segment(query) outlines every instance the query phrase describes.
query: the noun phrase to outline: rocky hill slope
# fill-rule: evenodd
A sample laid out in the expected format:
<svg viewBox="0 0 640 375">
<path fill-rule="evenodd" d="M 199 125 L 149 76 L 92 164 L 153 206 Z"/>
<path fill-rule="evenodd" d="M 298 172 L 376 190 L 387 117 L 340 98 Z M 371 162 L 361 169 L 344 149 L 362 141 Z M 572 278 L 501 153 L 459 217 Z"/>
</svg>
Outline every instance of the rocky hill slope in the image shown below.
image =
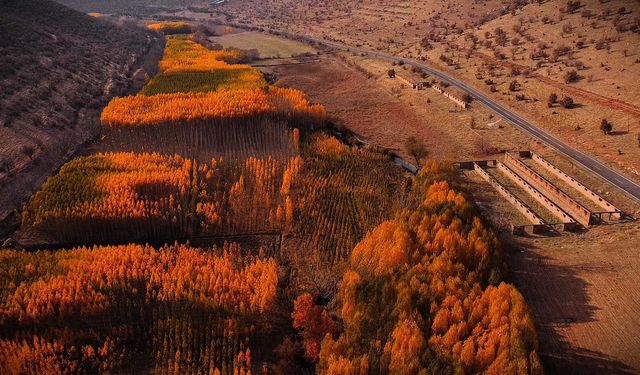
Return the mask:
<svg viewBox="0 0 640 375">
<path fill-rule="evenodd" d="M 102 107 L 111 97 L 125 93 L 144 82 L 145 75 L 152 75 L 161 52 L 161 37 L 131 23 L 94 18 L 47 0 L 10 0 L 0 2 L 0 87 L 0 220 L 0 235 L 7 230 L 6 226 L 15 221 L 23 200 L 34 190 L 82 144 L 98 136 L 100 129 L 98 118 Z"/>
</svg>

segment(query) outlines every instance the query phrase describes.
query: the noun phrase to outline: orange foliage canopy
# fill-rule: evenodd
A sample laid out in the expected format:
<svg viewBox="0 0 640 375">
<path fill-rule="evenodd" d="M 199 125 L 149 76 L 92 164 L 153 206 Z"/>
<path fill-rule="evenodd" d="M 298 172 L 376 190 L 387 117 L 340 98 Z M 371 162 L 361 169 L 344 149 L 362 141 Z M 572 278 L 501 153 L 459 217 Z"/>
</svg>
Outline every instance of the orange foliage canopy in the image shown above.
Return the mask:
<svg viewBox="0 0 640 375">
<path fill-rule="evenodd" d="M 157 31 L 174 33 L 181 32 L 192 32 L 196 27 L 192 24 L 181 21 L 164 21 L 162 22 L 151 23 L 147 25 L 147 28 Z"/>
<path fill-rule="evenodd" d="M 277 267 L 273 259 L 262 260 L 258 259 L 239 269 L 228 253 L 221 256 L 182 245 L 170 246 L 157 250 L 149 246 L 126 245 L 75 249 L 60 253 L 58 267 L 62 269 L 54 275 L 38 275 L 33 282 L 20 284 L 6 297 L 0 315 L 3 319 L 14 318 L 20 321 L 45 319 L 54 315 L 61 316 L 77 311 L 84 315 L 96 313 L 106 308 L 113 297 L 108 291 L 114 288 L 132 289 L 138 287 L 139 280 L 143 280 L 149 299 L 159 300 L 184 299 L 231 311 L 261 312 L 271 307 L 275 297 L 277 285 Z"/>
<path fill-rule="evenodd" d="M 180 157 L 156 154 L 106 153 L 77 158 L 64 165 L 58 174 L 49 178 L 42 187 L 27 203 L 23 212 L 23 226 L 63 241 L 99 241 L 167 238 L 171 235 L 182 237 L 192 234 L 212 234 L 230 230 L 249 231 L 272 230 L 291 223 L 293 216 L 293 204 L 290 194 L 291 188 L 296 182 L 303 162 L 299 156 L 284 160 L 249 158 L 241 163 L 213 159 L 209 165 Z"/>
<path fill-rule="evenodd" d="M 258 318 L 274 306 L 278 279 L 278 269 L 274 259 L 241 255 L 240 249 L 234 244 L 205 251 L 178 244 L 157 249 L 138 245 L 111 246 L 31 253 L 7 250 L 0 251 L 0 350 L 0 374 L 138 373 L 142 367 L 154 373 L 221 373 L 251 373 L 249 338 L 258 330 L 267 329 Z"/>
<path fill-rule="evenodd" d="M 376 236 L 367 236 L 354 248 L 351 256 L 352 264 L 357 265 L 359 270 L 364 274 L 371 269 L 375 275 L 383 274 L 389 270 L 406 263 L 411 252 L 413 245 L 411 241 L 410 234 L 406 229 L 387 220 L 375 228 Z"/>
<path fill-rule="evenodd" d="M 417 210 L 404 212 L 395 219 L 381 224 L 366 236 L 352 252 L 348 269 L 343 276 L 339 291 L 345 331 L 335 340 L 327 336 L 322 344 L 318 368 L 320 374 L 346 374 L 365 373 L 374 366 L 384 373 L 397 374 L 417 374 L 426 367 L 435 373 L 451 373 L 455 372 L 501 374 L 538 374 L 542 371 L 538 357 L 536 333 L 531 315 L 521 294 L 513 286 L 500 282 L 500 248 L 494 233 L 484 225 L 464 196 L 452 189 L 446 181 L 425 182 L 425 198 Z M 423 176 L 419 176 L 420 181 L 429 181 Z"/>
<path fill-rule="evenodd" d="M 238 118 L 265 115 L 296 116 L 308 116 L 321 119 L 325 117 L 325 112 L 323 106 L 310 104 L 300 91 L 287 88 L 271 87 L 267 90 L 257 89 L 244 89 L 206 93 L 185 93 L 163 94 L 152 96 L 130 96 L 122 98 L 114 98 L 104 110 L 101 116 L 102 123 L 111 127 L 128 126 L 140 126 L 171 122 L 207 120 L 211 119 Z"/>
<path fill-rule="evenodd" d="M 140 218 L 154 215 L 170 220 L 181 212 L 181 204 L 188 204 L 191 191 L 195 189 L 192 178 L 193 161 L 176 156 L 167 156 L 156 154 L 108 153 L 75 159 L 64 165 L 58 174 L 48 179 L 41 190 L 33 196 L 25 207 L 23 221 L 28 225 L 39 226 L 53 219 L 65 220 L 89 217 L 96 219 Z M 152 195 L 156 197 L 163 196 L 163 199 L 145 199 Z"/>
<path fill-rule="evenodd" d="M 166 43 L 163 57 L 159 64 L 161 70 L 166 73 L 189 72 L 203 72 L 230 69 L 247 69 L 251 67 L 243 64 L 230 64 L 227 62 L 234 62 L 240 58 L 240 51 L 236 50 L 210 50 L 192 40 L 192 35 L 182 35 L 167 36 Z"/>
</svg>

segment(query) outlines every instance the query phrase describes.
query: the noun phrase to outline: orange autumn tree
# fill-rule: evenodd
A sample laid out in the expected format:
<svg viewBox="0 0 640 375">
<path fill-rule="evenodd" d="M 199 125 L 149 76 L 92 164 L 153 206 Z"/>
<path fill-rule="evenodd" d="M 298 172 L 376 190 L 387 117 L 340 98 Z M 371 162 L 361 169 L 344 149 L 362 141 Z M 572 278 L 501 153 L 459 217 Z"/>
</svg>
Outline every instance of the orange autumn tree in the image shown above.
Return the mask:
<svg viewBox="0 0 640 375">
<path fill-rule="evenodd" d="M 324 133 L 316 133 L 307 138 L 302 147 L 302 154 L 305 161 L 305 167 L 302 173 L 298 198 L 300 205 L 295 209 L 298 213 L 296 225 L 301 236 L 305 238 L 306 246 L 322 259 L 334 263 L 348 259 L 351 251 L 366 233 L 388 218 L 400 207 L 406 188 L 401 167 L 396 166 L 386 155 L 363 148 L 350 148 L 336 138 Z"/>
<path fill-rule="evenodd" d="M 160 249 L 137 245 L 111 246 L 31 253 L 6 250 L 0 252 L 0 374 L 147 373 L 179 374 L 214 373 L 228 374 L 239 373 L 247 374 L 251 367 L 252 340 L 257 335 L 268 334 L 270 326 L 263 323 L 274 308 L 278 281 L 278 269 L 274 259 L 243 255 L 236 244 L 226 244 L 222 247 L 204 251 L 183 245 L 166 246 Z"/>
<path fill-rule="evenodd" d="M 178 21 L 164 21 L 162 22 L 151 23 L 147 25 L 149 29 L 162 32 L 166 34 L 172 34 L 189 33 L 195 31 L 196 27 L 192 24 L 186 22 Z"/>
<path fill-rule="evenodd" d="M 424 199 L 416 210 L 405 210 L 393 220 L 384 222 L 367 235 L 354 249 L 339 288 L 340 313 L 345 330 L 335 339 L 329 335 L 324 338 L 317 367 L 319 374 L 370 374 L 477 373 L 500 374 L 540 374 L 542 370 L 537 352 L 537 339 L 532 317 L 521 294 L 512 286 L 501 281 L 500 246 L 493 231 L 486 226 L 463 195 L 452 189 L 445 180 L 429 182 L 427 176 L 419 176 L 425 183 Z M 431 164 L 428 170 L 435 170 Z"/>
<path fill-rule="evenodd" d="M 307 117 L 318 120 L 324 119 L 325 115 L 324 108 L 320 105 L 310 104 L 301 92 L 294 89 L 274 87 L 270 87 L 266 89 L 248 89 L 228 90 L 206 93 L 182 93 L 160 94 L 152 96 L 138 95 L 112 99 L 109 104 L 103 111 L 101 117 L 102 123 L 111 128 L 145 126 L 166 123 L 175 123 L 177 127 L 181 121 L 202 121 L 225 118 L 256 118 L 267 115 L 275 115 L 285 118 Z"/>
<path fill-rule="evenodd" d="M 127 153 L 106 153 L 77 158 L 64 165 L 58 174 L 49 178 L 38 192 L 25 204 L 23 212 L 23 229 L 33 236 L 58 241 L 81 241 L 92 242 L 172 239 L 193 236 L 253 231 L 280 230 L 291 223 L 293 203 L 291 189 L 297 182 L 303 159 L 299 156 L 278 160 L 271 157 L 261 159 L 253 157 L 229 162 L 222 159 L 214 159 L 209 163 L 201 163 L 175 155 Z"/>
<path fill-rule="evenodd" d="M 193 36 L 192 34 L 175 35 L 167 36 L 163 57 L 159 64 L 161 71 L 166 73 L 202 72 L 229 69 L 244 69 L 251 68 L 247 65 L 241 64 L 234 64 L 241 56 L 240 50 L 210 50 L 198 43 L 192 40 Z"/>
</svg>

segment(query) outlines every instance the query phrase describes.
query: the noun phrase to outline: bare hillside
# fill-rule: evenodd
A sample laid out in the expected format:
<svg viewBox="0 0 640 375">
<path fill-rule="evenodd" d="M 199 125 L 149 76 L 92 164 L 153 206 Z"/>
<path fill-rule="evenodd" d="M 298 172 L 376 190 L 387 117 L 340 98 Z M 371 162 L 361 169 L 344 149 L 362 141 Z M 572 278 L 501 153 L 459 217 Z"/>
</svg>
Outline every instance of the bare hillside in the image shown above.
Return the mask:
<svg viewBox="0 0 640 375">
<path fill-rule="evenodd" d="M 291 1 L 287 0 L 245 1 L 231 0 L 218 8 L 239 21 L 277 29 L 288 26 L 287 30 L 303 31 L 346 43 L 389 52 L 399 52 L 429 36 L 451 31 L 460 33 L 506 14 L 525 5 L 529 1 L 515 0 L 472 0 L 424 1 L 392 1 L 368 0 L 355 2 L 347 0 L 337 1 Z"/>
<path fill-rule="evenodd" d="M 158 36 L 132 24 L 121 23 L 117 25 L 104 20 L 93 18 L 50 1 L 20 0 L 0 3 L 0 76 L 0 181 L 0 221 L 4 222 L 8 216 L 14 217 L 22 201 L 81 144 L 97 136 L 100 130 L 98 119 L 100 110 L 110 97 L 128 92 L 136 81 L 142 84 L 146 72 L 152 74 L 161 49 Z"/>
<path fill-rule="evenodd" d="M 74 9 L 84 12 L 98 12 L 124 14 L 144 14 L 154 10 L 174 8 L 175 7 L 185 7 L 191 5 L 197 4 L 198 0 L 57 0 L 57 2 Z"/>
<path fill-rule="evenodd" d="M 640 109 L 638 86 L 635 81 L 640 71 L 640 2 L 621 0 L 538 0 L 534 1 L 482 0 L 452 0 L 437 2 L 346 1 L 329 3 L 325 2 L 277 0 L 259 1 L 236 1 L 215 7 L 224 20 L 307 35 L 424 61 L 480 89 L 555 135 L 637 179 L 640 175 L 637 162 L 640 157 Z"/>
</svg>

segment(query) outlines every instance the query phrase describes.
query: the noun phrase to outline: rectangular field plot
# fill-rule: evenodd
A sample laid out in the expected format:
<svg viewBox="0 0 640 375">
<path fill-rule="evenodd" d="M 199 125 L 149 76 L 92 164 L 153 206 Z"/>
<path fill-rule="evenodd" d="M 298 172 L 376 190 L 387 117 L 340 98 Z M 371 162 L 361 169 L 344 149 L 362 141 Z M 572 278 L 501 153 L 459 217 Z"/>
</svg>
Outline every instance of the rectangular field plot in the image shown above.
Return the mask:
<svg viewBox="0 0 640 375">
<path fill-rule="evenodd" d="M 284 57 L 290 57 L 301 54 L 308 53 L 317 53 L 313 48 L 303 43 L 282 38 L 275 36 L 257 32 L 241 32 L 239 33 L 229 34 L 221 36 L 212 37 L 211 40 L 220 44 L 226 48 L 237 48 L 246 50 L 257 49 L 259 53 L 259 58 Z"/>
<path fill-rule="evenodd" d="M 593 191 L 534 153 L 527 151 L 516 153 L 505 153 L 502 160 L 488 160 L 456 163 L 460 169 L 473 170 L 487 182 L 506 200 L 511 204 L 513 209 L 527 217 L 529 224 L 520 225 L 514 219 L 510 221 L 514 232 L 530 229 L 535 233 L 546 232 L 545 228 L 568 231 L 587 229 L 592 225 L 602 223 L 606 220 L 618 221 L 622 218 L 629 218 L 624 213 Z M 492 216 L 501 220 L 506 216 L 518 219 L 518 215 L 506 215 L 502 211 L 498 216 L 494 212 Z"/>
<path fill-rule="evenodd" d="M 286 160 L 248 158 L 243 161 L 212 160 L 208 163 L 199 163 L 177 156 L 163 156 L 156 154 L 112 153 L 78 158 L 65 165 L 58 174 L 48 179 L 40 190 L 26 203 L 23 214 L 23 243 L 84 244 L 104 243 L 110 244 L 134 241 L 171 241 L 196 236 L 279 231 L 291 219 L 293 202 L 290 193 L 302 164 L 300 157 L 293 157 Z"/>
<path fill-rule="evenodd" d="M 278 287 L 278 266 L 272 258 L 247 255 L 233 243 L 217 248 L 199 249 L 183 245 L 173 245 L 160 248 L 136 245 L 84 247 L 67 250 L 28 252 L 0 250 L 0 272 L 3 276 L 3 287 L 0 292 L 2 311 L 0 351 L 0 370 L 3 374 L 32 373 L 70 373 L 74 371 L 49 370 L 56 359 L 68 368 L 81 369 L 87 373 L 172 373 L 177 366 L 183 374 L 210 373 L 250 373 L 250 352 L 270 349 L 259 336 L 271 334 Z M 80 347 L 86 355 L 73 355 Z"/>
<path fill-rule="evenodd" d="M 208 72 L 174 73 L 169 73 L 159 74 L 146 84 L 139 94 L 147 96 L 162 94 L 181 92 L 186 93 L 209 92 L 220 90 L 249 89 L 259 88 L 267 85 L 266 82 L 259 71 L 252 69 L 238 69 L 232 70 L 227 69 Z"/>
</svg>

